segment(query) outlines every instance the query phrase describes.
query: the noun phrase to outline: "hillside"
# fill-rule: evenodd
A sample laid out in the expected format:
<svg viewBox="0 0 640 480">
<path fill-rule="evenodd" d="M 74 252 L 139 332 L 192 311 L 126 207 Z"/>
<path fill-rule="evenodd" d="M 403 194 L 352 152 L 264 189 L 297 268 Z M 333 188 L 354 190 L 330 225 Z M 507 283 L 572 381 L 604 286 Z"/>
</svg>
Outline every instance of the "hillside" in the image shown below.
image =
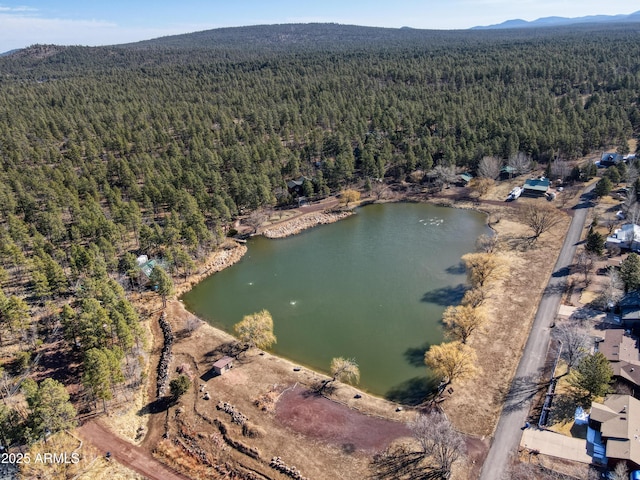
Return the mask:
<svg viewBox="0 0 640 480">
<path fill-rule="evenodd" d="M 139 314 L 129 303 L 133 293 L 145 289 L 134 259 L 141 253 L 161 260 L 174 279 L 190 271 L 224 240 L 235 220 L 256 210 L 286 207 L 297 202 L 286 181 L 305 176 L 302 193 L 316 199 L 349 187 L 363 188 L 377 178 L 396 183 L 420 181 L 424 172 L 453 167 L 474 172 L 483 156 L 495 156 L 502 160 L 524 155 L 543 165 L 558 157 L 571 160 L 595 150 L 623 148 L 640 130 L 640 76 L 638 30 L 627 25 L 493 32 L 441 32 L 315 24 L 250 27 L 217 30 L 110 47 L 34 46 L 0 58 L 0 299 L 0 361 L 10 393 L 37 353 L 48 353 L 58 380 L 74 386 L 72 399 L 80 409 L 96 410 L 94 400 L 108 400 L 125 385 L 135 390 L 142 380 L 138 362 L 144 358 Z M 5 443 L 32 441 L 46 429 L 32 417 L 18 420 L 4 405 L 0 411 L 0 427 Z"/>
</svg>

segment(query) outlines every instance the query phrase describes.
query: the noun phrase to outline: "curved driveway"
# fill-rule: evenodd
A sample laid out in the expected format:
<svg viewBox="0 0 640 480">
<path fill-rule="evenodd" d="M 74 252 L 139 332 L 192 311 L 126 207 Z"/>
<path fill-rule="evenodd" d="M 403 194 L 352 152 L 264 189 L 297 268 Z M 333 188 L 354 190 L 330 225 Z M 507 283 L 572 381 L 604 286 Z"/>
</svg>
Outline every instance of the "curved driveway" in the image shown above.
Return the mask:
<svg viewBox="0 0 640 480">
<path fill-rule="evenodd" d="M 566 276 L 573 259 L 585 222 L 590 203 L 590 193 L 595 185 L 590 185 L 581 196 L 580 202 L 574 209 L 574 215 L 553 272 L 543 295 L 530 333 L 495 432 L 493 441 L 480 476 L 480 480 L 501 480 L 506 478 L 511 456 L 517 451 L 522 433 L 521 428 L 527 419 L 532 400 L 538 389 L 536 383 L 540 371 L 543 367 L 550 339 L 550 324 L 555 319 L 566 284 Z"/>
</svg>

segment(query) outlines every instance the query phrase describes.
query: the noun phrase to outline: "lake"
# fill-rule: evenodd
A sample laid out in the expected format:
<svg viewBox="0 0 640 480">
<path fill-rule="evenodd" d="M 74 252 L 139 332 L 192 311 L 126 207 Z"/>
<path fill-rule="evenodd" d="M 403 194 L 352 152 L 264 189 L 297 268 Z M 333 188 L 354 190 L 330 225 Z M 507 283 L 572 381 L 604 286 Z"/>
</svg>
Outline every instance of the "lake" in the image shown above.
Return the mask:
<svg viewBox="0 0 640 480">
<path fill-rule="evenodd" d="M 475 241 L 480 234 L 490 234 L 484 215 L 474 211 L 409 203 L 371 205 L 357 209 L 357 214 L 333 224 L 319 226 L 289 238 L 273 240 L 257 237 L 249 240 L 247 253 L 240 262 L 206 279 L 181 298 L 188 309 L 215 326 L 231 332 L 244 315 L 266 309 L 272 314 L 277 342 L 272 349 L 275 353 L 300 364 L 327 373 L 332 357 L 342 356 L 356 359 L 361 371 L 360 389 L 406 403 L 416 402 L 432 384 L 422 359 L 428 345 L 442 342 L 441 315 L 445 307 L 459 302 L 464 292 L 465 273 L 460 264 L 460 256 L 475 250 Z"/>
</svg>

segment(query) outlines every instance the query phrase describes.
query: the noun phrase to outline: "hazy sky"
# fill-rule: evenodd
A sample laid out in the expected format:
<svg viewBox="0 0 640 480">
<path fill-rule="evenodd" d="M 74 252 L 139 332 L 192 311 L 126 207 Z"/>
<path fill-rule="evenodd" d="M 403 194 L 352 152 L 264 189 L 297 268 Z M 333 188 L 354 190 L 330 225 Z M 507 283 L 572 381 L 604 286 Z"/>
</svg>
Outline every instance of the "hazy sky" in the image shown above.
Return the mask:
<svg viewBox="0 0 640 480">
<path fill-rule="evenodd" d="M 231 26 L 283 23 L 333 22 L 345 24 L 391 27 L 407 26 L 430 29 L 463 29 L 478 25 L 493 24 L 516 18 L 531 20 L 548 16 L 573 17 L 600 14 L 627 14 L 640 10 L 640 1 L 618 0 L 472 0 L 391 0 L 383 2 L 376 0 L 185 0 L 0 0 L 0 52 L 40 43 L 52 43 L 66 45 L 100 45 L 124 43 L 167 35 Z"/>
</svg>

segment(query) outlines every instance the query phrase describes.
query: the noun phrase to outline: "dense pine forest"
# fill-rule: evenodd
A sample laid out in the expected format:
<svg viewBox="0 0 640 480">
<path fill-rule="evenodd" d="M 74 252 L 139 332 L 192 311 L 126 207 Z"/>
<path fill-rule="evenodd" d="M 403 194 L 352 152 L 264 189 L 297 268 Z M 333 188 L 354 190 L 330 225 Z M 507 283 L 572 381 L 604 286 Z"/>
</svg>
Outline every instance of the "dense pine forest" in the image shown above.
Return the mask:
<svg viewBox="0 0 640 480">
<path fill-rule="evenodd" d="M 640 32 L 637 24 L 602 27 L 592 26 L 524 30 L 437 32 L 326 25 L 288 25 L 223 29 L 118 46 L 93 48 L 38 45 L 0 58 L 0 344 L 11 354 L 0 359 L 0 395 L 8 397 L 42 345 L 62 332 L 70 355 L 85 363 L 76 373 L 90 399 L 107 401 L 118 384 L 139 381 L 138 361 L 142 351 L 138 314 L 128 300 L 127 291 L 138 287 L 137 254 L 161 257 L 171 274 L 181 275 L 221 242 L 235 218 L 264 206 L 285 206 L 293 202 L 285 182 L 303 175 L 310 179 L 305 193 L 323 196 L 374 177 L 403 182 L 415 171 L 427 172 L 440 165 L 473 171 L 485 155 L 507 160 L 523 153 L 543 165 L 556 158 L 574 159 L 593 151 L 611 148 L 627 153 L 627 140 L 640 133 Z M 0 404 L 0 443 L 30 440 L 68 424 L 54 423 L 38 407 L 45 385 L 26 384 L 31 414 L 23 415 Z"/>
</svg>

